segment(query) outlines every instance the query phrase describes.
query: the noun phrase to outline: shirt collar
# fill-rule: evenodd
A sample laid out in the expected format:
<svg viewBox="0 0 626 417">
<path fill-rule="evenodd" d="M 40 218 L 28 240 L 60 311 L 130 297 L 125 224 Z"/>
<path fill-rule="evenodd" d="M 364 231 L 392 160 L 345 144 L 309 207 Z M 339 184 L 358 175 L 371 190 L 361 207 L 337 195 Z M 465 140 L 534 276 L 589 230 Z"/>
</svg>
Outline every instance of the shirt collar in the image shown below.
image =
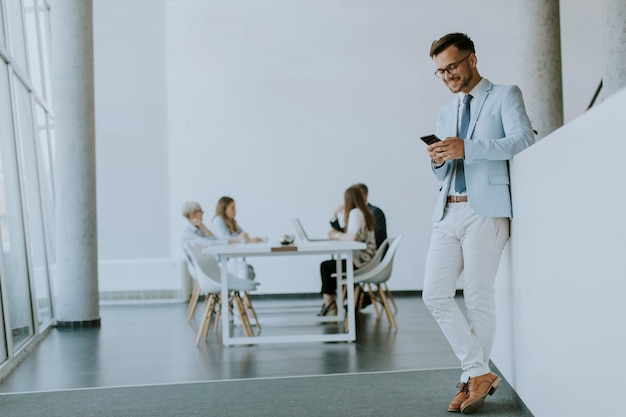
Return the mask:
<svg viewBox="0 0 626 417">
<path fill-rule="evenodd" d="M 478 94 L 479 94 L 485 91 L 486 91 L 488 82 L 486 78 L 483 77 L 474 87 L 468 94 L 471 94 L 474 99 Z M 464 98 L 467 95 L 462 92 L 458 93 L 459 102 L 462 103 Z"/>
</svg>

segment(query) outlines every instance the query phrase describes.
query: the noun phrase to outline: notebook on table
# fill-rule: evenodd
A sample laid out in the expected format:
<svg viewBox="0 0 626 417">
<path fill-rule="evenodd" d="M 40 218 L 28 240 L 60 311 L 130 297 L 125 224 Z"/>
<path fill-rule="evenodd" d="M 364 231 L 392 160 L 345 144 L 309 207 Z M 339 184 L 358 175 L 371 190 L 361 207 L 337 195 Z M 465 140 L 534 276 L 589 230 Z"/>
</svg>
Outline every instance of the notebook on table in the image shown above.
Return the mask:
<svg viewBox="0 0 626 417">
<path fill-rule="evenodd" d="M 306 232 L 303 227 L 301 222 L 298 218 L 294 218 L 293 221 L 294 226 L 297 234 L 300 239 L 311 242 L 320 241 L 330 241 L 331 239 L 327 237 L 325 238 L 309 238 Z"/>
</svg>

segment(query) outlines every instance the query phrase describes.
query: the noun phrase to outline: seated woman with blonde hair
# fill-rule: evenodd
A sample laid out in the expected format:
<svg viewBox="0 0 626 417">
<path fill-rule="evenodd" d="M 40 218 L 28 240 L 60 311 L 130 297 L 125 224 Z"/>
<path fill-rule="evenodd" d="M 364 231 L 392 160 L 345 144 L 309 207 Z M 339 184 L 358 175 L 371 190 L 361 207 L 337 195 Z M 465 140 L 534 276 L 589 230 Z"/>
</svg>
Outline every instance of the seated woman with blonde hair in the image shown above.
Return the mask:
<svg viewBox="0 0 626 417">
<path fill-rule="evenodd" d="M 223 196 L 218 201 L 215 214 L 212 221 L 212 229 L 214 234 L 219 238 L 223 240 L 233 240 L 238 239 L 247 243 L 257 243 L 263 240 L 258 237 L 251 237 L 245 232 L 241 228 L 238 224 L 235 218 L 236 214 L 236 208 L 234 199 L 227 196 Z M 255 275 L 254 271 L 251 265 L 246 264 L 244 260 L 240 258 L 233 258 L 229 263 L 229 267 L 234 269 L 233 273 L 239 276 L 243 276 L 249 279 L 253 279 Z M 234 266 L 230 267 L 231 263 Z"/>
<path fill-rule="evenodd" d="M 251 237 L 245 232 L 241 228 L 238 224 L 235 218 L 236 214 L 236 208 L 234 199 L 227 196 L 223 196 L 218 201 L 215 214 L 212 221 L 212 228 L 215 235 L 219 238 L 224 240 L 235 239 L 243 235 L 243 240 L 247 243 L 255 243 L 263 241 L 258 237 Z"/>
<path fill-rule="evenodd" d="M 362 190 L 358 187 L 352 186 L 344 192 L 344 227 L 340 232 L 332 228 L 329 232 L 329 237 L 334 240 L 359 241 L 366 243 L 366 248 L 362 250 L 354 250 L 353 255 L 353 266 L 355 270 L 363 267 L 372 259 L 376 252 L 375 225 L 374 216 L 365 202 Z M 326 260 L 320 266 L 322 285 L 323 304 L 318 316 L 337 315 L 336 297 L 337 279 L 333 276 L 336 272 L 336 260 Z M 342 270 L 346 271 L 346 261 L 345 258 L 342 262 Z"/>
</svg>

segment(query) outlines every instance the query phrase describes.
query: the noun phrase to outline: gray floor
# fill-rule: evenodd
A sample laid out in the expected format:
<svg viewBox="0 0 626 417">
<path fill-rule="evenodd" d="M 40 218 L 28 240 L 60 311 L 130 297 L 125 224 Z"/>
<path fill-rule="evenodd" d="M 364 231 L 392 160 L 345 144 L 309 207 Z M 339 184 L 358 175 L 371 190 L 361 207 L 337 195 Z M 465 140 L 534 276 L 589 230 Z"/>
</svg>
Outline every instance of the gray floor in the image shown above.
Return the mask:
<svg viewBox="0 0 626 417">
<path fill-rule="evenodd" d="M 0 385 L 0 393 L 47 391 L 82 388 L 131 386 L 255 378 L 434 369 L 458 369 L 458 362 L 434 320 L 417 294 L 397 294 L 396 299 L 399 309 L 396 316 L 399 329 L 396 333 L 390 328 L 385 317 L 377 321 L 373 307 L 369 306 L 358 315 L 357 323 L 358 335 L 356 343 L 310 343 L 240 346 L 224 348 L 220 342 L 220 335 L 211 331 L 206 341 L 195 347 L 195 338 L 202 310 L 200 305 L 194 319 L 188 323 L 185 304 L 107 305 L 101 307 L 102 326 L 98 329 L 72 330 L 54 330 Z M 273 323 L 273 315 L 278 307 L 313 315 L 318 311 L 320 303 L 317 298 L 274 298 L 262 297 L 253 299 L 265 334 L 282 329 Z M 331 324 L 316 324 L 309 330 L 320 332 L 336 331 L 336 326 Z M 451 399 L 455 392 L 453 384 L 444 396 Z"/>
</svg>

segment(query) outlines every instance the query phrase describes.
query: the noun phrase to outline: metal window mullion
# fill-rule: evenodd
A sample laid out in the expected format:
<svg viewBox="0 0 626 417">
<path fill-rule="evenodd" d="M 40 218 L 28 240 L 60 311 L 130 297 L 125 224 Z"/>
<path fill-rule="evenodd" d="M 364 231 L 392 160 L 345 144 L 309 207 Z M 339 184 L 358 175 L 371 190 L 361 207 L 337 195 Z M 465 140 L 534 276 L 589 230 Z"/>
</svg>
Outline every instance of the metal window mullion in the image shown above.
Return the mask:
<svg viewBox="0 0 626 417">
<path fill-rule="evenodd" d="M 32 262 L 31 255 L 28 249 L 31 245 L 30 226 L 27 221 L 27 217 L 24 209 L 28 209 L 27 198 L 25 194 L 24 175 L 24 165 L 21 158 L 23 155 L 19 142 L 21 139 L 21 126 L 19 122 L 18 112 L 19 104 L 17 100 L 17 88 L 15 84 L 17 77 L 11 76 L 12 70 L 16 69 L 9 65 L 9 85 L 12 107 L 15 153 L 18 183 L 19 184 L 20 202 L 22 217 L 22 225 L 24 237 L 24 251 L 26 255 L 26 263 L 28 276 L 27 278 L 29 293 L 31 301 L 31 324 L 33 333 L 29 338 L 35 335 L 38 328 L 37 324 L 37 320 L 35 320 L 33 300 L 34 293 L 33 288 L 34 271 Z"/>
<path fill-rule="evenodd" d="M 40 74 L 42 86 L 42 90 L 41 94 L 46 100 L 51 102 L 51 98 L 46 96 L 45 93 L 48 91 L 52 92 L 46 88 L 49 82 L 51 83 L 50 77 L 51 75 L 49 73 L 47 78 L 44 63 L 43 47 L 47 48 L 51 53 L 51 48 L 48 48 L 49 45 L 44 45 L 41 32 L 42 30 L 42 25 L 40 19 L 40 1 L 43 2 L 43 0 L 34 0 L 35 4 L 35 15 L 37 30 L 37 38 L 39 60 L 40 70 Z M 49 11 L 50 10 L 48 6 L 44 4 L 43 7 Z M 48 34 L 47 39 L 50 40 L 51 34 Z M 50 27 L 48 21 L 48 28 Z M 50 55 L 47 56 L 50 58 Z"/>
<path fill-rule="evenodd" d="M 32 131 L 32 137 L 35 156 L 35 167 L 38 185 L 38 189 L 40 210 L 40 218 L 42 227 L 43 245 L 44 251 L 43 255 L 45 264 L 47 269 L 48 295 L 50 302 L 51 317 L 54 318 L 54 310 L 52 294 L 52 289 L 50 277 L 51 266 L 48 254 L 50 249 L 49 244 L 55 244 L 50 239 L 46 225 L 46 211 L 44 201 L 44 194 L 42 176 L 40 169 L 41 158 L 46 157 L 40 147 L 38 141 L 39 136 L 36 127 L 37 124 L 35 110 L 35 104 L 32 96 L 29 94 L 29 101 L 31 109 L 32 121 L 30 127 Z M 56 210 L 54 198 L 54 187 L 52 190 L 52 197 L 53 213 L 51 213 L 52 221 L 55 221 L 55 212 Z M 46 141 L 49 142 L 48 127 L 48 119 L 46 116 L 45 121 L 46 131 Z M 38 320 L 34 320 L 37 331 L 39 328 Z M 52 165 L 49 165 L 51 170 L 50 174 L 53 175 L 52 169 Z M 34 291 L 31 293 L 37 292 L 33 282 Z M 37 314 L 38 312 L 38 303 L 32 303 L 37 306 Z M 50 180 L 54 181 L 54 177 Z"/>
</svg>

